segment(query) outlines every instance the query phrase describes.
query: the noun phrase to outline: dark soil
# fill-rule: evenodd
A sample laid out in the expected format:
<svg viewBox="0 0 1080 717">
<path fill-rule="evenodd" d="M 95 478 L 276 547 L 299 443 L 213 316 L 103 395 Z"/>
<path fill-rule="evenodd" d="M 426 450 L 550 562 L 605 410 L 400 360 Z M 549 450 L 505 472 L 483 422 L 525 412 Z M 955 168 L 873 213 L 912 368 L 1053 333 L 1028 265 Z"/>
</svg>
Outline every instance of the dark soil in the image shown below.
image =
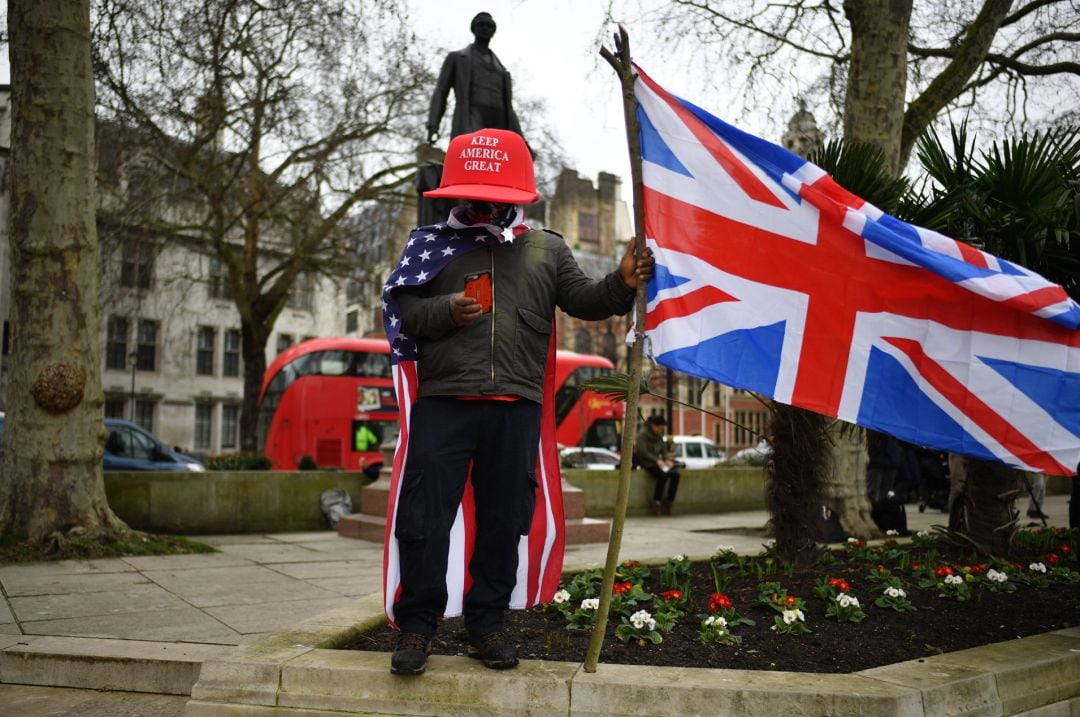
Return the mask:
<svg viewBox="0 0 1080 717">
<path fill-rule="evenodd" d="M 939 597 L 935 588 L 919 588 L 909 576 L 893 569 L 904 581 L 908 596 L 917 611 L 901 613 L 872 604 L 881 593 L 867 578 L 873 562 L 845 560 L 841 564 L 794 571 L 790 577 L 781 572 L 759 579 L 755 576 L 736 577 L 726 592 L 737 611 L 757 624 L 732 629 L 743 641 L 735 646 L 704 646 L 698 642 L 699 615 L 705 614 L 705 604 L 715 587 L 706 564 L 695 564 L 690 595 L 693 608 L 658 645 L 625 644 L 613 637 L 620 618 L 612 613 L 600 661 L 604 663 L 828 673 L 846 673 L 1051 631 L 1080 624 L 1080 583 L 1053 582 L 1043 589 L 1020 584 L 1013 593 L 998 593 L 976 587 L 970 599 L 962 602 Z M 563 616 L 536 609 L 509 612 L 507 628 L 523 659 L 584 662 L 590 633 L 566 629 Z M 813 634 L 798 636 L 778 634 L 770 629 L 775 612 L 764 606 L 754 606 L 760 581 L 777 581 L 792 595 L 806 600 L 806 624 Z M 840 577 L 850 582 L 850 593 L 858 597 L 868 617 L 860 623 L 840 623 L 825 616 L 826 603 L 811 593 L 817 579 Z M 449 618 L 440 627 L 432 652 L 442 655 L 465 655 L 468 644 L 461 618 Z M 386 626 L 356 638 L 346 649 L 392 651 L 396 633 Z M 650 592 L 657 591 L 658 570 L 655 566 L 643 587 Z M 1024 562 L 1043 559 L 1034 554 L 1016 558 Z M 643 607 L 653 612 L 651 603 Z"/>
</svg>

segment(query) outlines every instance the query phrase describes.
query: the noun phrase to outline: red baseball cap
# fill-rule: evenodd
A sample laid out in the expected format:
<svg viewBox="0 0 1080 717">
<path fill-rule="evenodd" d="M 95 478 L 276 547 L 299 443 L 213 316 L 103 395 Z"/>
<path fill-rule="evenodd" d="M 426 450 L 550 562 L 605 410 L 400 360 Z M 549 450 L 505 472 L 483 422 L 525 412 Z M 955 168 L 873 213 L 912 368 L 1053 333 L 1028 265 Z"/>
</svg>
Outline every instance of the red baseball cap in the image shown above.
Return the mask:
<svg viewBox="0 0 1080 717">
<path fill-rule="evenodd" d="M 440 187 L 423 193 L 425 197 L 471 199 L 513 204 L 524 204 L 537 201 L 540 197 L 536 190 L 532 157 L 522 137 L 515 132 L 497 129 L 482 129 L 477 132 L 455 136 L 451 141 L 446 155 Z"/>
</svg>

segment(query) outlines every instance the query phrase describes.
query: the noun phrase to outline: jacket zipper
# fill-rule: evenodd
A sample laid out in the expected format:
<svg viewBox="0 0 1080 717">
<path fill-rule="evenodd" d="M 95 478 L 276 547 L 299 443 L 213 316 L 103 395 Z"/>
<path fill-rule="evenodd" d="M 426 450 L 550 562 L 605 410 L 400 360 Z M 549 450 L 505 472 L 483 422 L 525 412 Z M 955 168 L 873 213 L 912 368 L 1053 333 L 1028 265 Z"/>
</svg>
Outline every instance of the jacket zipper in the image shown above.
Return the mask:
<svg viewBox="0 0 1080 717">
<path fill-rule="evenodd" d="M 492 385 L 495 381 L 494 353 L 495 345 L 495 311 L 496 307 L 495 302 L 495 277 L 494 254 L 493 249 L 489 247 L 489 259 L 491 283 L 491 289 L 492 301 L 490 321 L 491 327 L 490 335 L 489 358 L 490 374 Z"/>
</svg>

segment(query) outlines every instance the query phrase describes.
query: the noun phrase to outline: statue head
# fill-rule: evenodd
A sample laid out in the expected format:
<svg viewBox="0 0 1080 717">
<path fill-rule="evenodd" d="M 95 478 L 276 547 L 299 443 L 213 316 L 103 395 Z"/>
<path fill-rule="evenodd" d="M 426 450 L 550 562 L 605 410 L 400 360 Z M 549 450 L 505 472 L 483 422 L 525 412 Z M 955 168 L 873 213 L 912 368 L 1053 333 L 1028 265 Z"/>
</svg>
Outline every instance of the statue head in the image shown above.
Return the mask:
<svg viewBox="0 0 1080 717">
<path fill-rule="evenodd" d="M 470 29 L 477 41 L 487 44 L 495 33 L 496 29 L 496 24 L 490 13 L 484 12 L 480 12 L 471 20 Z"/>
</svg>

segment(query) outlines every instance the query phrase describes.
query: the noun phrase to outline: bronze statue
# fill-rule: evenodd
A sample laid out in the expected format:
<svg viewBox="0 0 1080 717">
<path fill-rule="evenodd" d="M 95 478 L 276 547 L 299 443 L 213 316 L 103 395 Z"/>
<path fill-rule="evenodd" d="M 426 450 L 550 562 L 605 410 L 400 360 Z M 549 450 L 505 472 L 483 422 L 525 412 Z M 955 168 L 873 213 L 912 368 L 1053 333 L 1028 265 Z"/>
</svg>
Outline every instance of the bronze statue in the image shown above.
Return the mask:
<svg viewBox="0 0 1080 717">
<path fill-rule="evenodd" d="M 445 112 L 450 88 L 454 89 L 455 101 L 450 137 L 472 132 L 485 128 L 505 129 L 521 134 L 520 124 L 511 104 L 511 76 L 488 46 L 497 26 L 490 13 L 480 12 L 473 18 L 470 27 L 475 39 L 473 43 L 461 50 L 449 53 L 444 62 L 432 97 L 427 125 L 428 142 L 437 140 L 440 123 Z"/>
</svg>

